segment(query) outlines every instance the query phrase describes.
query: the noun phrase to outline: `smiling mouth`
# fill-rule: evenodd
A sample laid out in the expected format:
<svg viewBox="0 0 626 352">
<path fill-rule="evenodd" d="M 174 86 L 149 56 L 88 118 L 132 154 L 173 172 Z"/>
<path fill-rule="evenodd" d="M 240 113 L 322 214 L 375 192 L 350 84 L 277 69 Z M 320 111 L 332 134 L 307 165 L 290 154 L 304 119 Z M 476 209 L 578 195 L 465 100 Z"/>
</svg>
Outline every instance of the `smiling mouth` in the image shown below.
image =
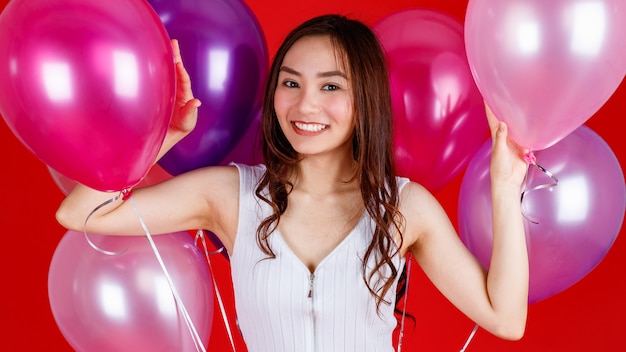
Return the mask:
<svg viewBox="0 0 626 352">
<path fill-rule="evenodd" d="M 329 126 L 327 125 L 316 123 L 311 123 L 293 122 L 294 125 L 297 129 L 308 132 L 319 132 L 326 129 Z"/>
</svg>

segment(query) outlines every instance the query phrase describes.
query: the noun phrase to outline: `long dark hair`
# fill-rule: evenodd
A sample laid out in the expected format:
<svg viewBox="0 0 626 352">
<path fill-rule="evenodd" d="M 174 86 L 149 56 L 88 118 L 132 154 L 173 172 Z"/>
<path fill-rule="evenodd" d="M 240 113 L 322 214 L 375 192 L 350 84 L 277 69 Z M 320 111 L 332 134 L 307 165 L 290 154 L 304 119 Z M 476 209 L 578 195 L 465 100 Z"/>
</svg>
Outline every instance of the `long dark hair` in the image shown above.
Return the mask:
<svg viewBox="0 0 626 352">
<path fill-rule="evenodd" d="M 373 31 L 363 23 L 338 15 L 324 15 L 306 21 L 292 31 L 286 38 L 278 50 L 272 64 L 266 89 L 262 116 L 263 154 L 267 169 L 256 190 L 256 195 L 273 208 L 273 214 L 262 221 L 257 230 L 257 240 L 261 250 L 271 258 L 276 256 L 270 247 L 268 238 L 277 227 L 281 216 L 288 206 L 288 195 L 293 186 L 288 180 L 298 161 L 298 154 L 292 147 L 280 128 L 274 108 L 274 98 L 280 68 L 287 52 L 300 38 L 311 36 L 329 36 L 338 56 L 348 70 L 352 88 L 355 119 L 355 130 L 353 138 L 353 155 L 357 165 L 354 178 L 358 180 L 365 209 L 376 224 L 372 240 L 365 253 L 362 264 L 364 281 L 380 307 L 380 303 L 392 304 L 384 299 L 400 269 L 391 261 L 401 246 L 395 244 L 394 235 L 400 233 L 402 219 L 398 209 L 398 187 L 395 176 L 392 143 L 392 113 L 389 80 L 383 50 Z M 376 264 L 372 270 L 367 269 L 368 258 L 376 258 Z M 266 187 L 269 193 L 263 194 Z M 385 274 L 385 267 L 390 271 Z"/>
</svg>

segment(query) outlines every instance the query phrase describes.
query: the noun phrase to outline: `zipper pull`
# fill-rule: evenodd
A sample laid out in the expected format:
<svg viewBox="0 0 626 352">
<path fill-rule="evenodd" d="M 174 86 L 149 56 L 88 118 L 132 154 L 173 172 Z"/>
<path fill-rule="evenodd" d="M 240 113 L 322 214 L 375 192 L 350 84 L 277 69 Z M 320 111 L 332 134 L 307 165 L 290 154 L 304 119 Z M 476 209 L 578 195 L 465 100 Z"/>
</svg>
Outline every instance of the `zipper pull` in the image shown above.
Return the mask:
<svg viewBox="0 0 626 352">
<path fill-rule="evenodd" d="M 307 296 L 308 298 L 312 298 L 313 284 L 314 279 L 314 275 L 315 274 L 311 273 L 309 283 L 309 291 Z"/>
</svg>

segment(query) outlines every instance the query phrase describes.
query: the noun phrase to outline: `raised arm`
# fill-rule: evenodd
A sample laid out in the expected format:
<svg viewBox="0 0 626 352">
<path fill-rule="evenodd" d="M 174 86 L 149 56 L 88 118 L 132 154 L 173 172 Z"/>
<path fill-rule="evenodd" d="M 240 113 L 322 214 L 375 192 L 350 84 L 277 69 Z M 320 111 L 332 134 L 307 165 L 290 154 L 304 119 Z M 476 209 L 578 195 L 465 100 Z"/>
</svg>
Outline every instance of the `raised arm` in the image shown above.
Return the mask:
<svg viewBox="0 0 626 352">
<path fill-rule="evenodd" d="M 440 291 L 458 308 L 479 325 L 491 333 L 504 339 L 516 340 L 522 337 L 525 329 L 528 301 L 528 258 L 520 202 L 520 188 L 528 166 L 523 158 L 524 151 L 507 138 L 506 124 L 499 122 L 487 108 L 493 143 L 490 169 L 493 229 L 493 246 L 489 273 L 485 271 L 476 259 L 462 243 L 444 210 L 433 196 L 421 186 L 413 183 L 404 188 L 401 198 L 401 210 L 407 220 L 406 237 L 407 245 L 426 274 Z"/>
<path fill-rule="evenodd" d="M 210 167 L 192 171 L 172 178 L 160 184 L 133 190 L 132 199 L 152 234 L 160 234 L 193 229 L 207 229 L 216 233 L 229 250 L 236 228 L 238 201 L 238 174 L 235 167 Z M 119 199 L 104 206 L 94 213 L 83 227 L 87 216 L 98 206 L 114 198 L 117 194 L 97 191 L 78 184 L 61 204 L 56 214 L 57 219 L 62 226 L 79 232 L 85 229 L 90 233 L 117 235 L 144 235 L 138 215 L 130 202 Z M 164 141 L 158 155 L 157 161 L 179 141 L 192 131 L 196 124 L 199 101 L 193 97 L 190 78 L 183 65 L 177 41 L 173 40 L 172 45 L 175 56 L 177 79 L 176 101 L 172 118 Z"/>
</svg>

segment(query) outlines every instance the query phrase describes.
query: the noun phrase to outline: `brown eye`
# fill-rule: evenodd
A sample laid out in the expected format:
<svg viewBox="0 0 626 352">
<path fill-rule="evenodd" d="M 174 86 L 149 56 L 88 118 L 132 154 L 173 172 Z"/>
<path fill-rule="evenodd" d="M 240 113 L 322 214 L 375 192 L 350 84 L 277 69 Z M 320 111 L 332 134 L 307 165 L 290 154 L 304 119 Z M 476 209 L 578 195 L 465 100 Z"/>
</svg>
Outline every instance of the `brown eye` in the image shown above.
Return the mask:
<svg viewBox="0 0 626 352">
<path fill-rule="evenodd" d="M 297 88 L 298 86 L 298 84 L 296 82 L 292 81 L 285 81 L 284 84 L 286 87 L 291 88 Z"/>
</svg>

